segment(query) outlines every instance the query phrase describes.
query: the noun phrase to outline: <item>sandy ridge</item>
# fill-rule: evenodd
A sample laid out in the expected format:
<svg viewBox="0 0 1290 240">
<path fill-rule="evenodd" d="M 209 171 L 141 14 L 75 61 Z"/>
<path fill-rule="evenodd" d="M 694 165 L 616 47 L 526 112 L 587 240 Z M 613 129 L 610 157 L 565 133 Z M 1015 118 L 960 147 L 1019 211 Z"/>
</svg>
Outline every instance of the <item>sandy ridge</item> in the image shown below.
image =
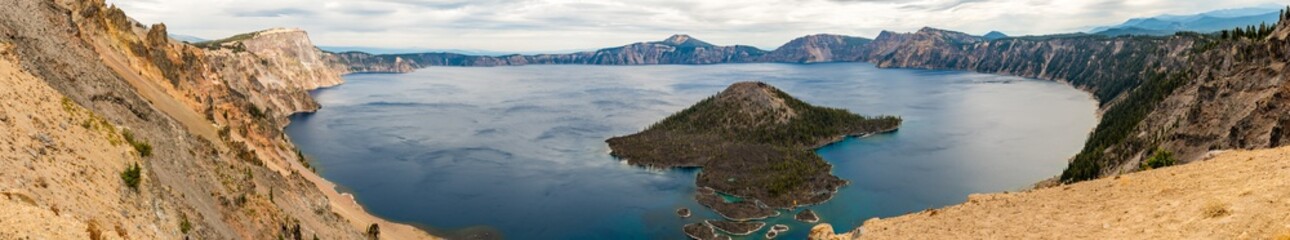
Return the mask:
<svg viewBox="0 0 1290 240">
<path fill-rule="evenodd" d="M 832 225 L 821 224 L 812 229 L 812 239 L 1290 239 L 1290 179 L 1290 147 L 1272 149 L 1224 152 L 1204 161 L 1067 185 L 1016 193 L 973 194 L 962 204 L 885 219 L 870 219 L 854 231 L 838 235 L 832 235 Z"/>
</svg>

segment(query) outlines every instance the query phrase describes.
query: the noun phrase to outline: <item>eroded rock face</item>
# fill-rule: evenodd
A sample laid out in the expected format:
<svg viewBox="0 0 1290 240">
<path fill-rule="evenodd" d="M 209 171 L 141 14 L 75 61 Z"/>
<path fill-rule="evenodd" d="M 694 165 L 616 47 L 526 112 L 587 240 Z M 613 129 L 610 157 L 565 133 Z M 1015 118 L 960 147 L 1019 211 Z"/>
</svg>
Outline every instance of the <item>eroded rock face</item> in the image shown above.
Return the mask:
<svg viewBox="0 0 1290 240">
<path fill-rule="evenodd" d="M 258 32 L 251 38 L 240 41 L 247 51 L 256 55 L 264 66 L 261 70 L 267 70 L 268 74 L 263 75 L 259 80 L 266 85 L 280 84 L 286 87 L 292 87 L 306 90 L 338 85 L 343 82 L 340 76 L 341 72 L 335 72 L 324 58 L 325 53 L 314 46 L 305 31 L 298 29 L 277 28 Z M 273 76 L 279 79 L 265 79 Z"/>
<path fill-rule="evenodd" d="M 824 34 L 818 34 L 801 37 L 791 41 L 762 57 L 759 61 L 764 62 L 803 63 L 832 62 L 847 62 L 862 61 L 868 56 L 870 39 L 840 35 Z"/>
<path fill-rule="evenodd" d="M 849 232 L 842 234 L 836 234 L 834 229 L 831 225 L 826 223 L 822 223 L 812 227 L 808 236 L 808 239 L 813 240 L 838 240 L 853 239 L 852 234 L 860 231 Z"/>
</svg>

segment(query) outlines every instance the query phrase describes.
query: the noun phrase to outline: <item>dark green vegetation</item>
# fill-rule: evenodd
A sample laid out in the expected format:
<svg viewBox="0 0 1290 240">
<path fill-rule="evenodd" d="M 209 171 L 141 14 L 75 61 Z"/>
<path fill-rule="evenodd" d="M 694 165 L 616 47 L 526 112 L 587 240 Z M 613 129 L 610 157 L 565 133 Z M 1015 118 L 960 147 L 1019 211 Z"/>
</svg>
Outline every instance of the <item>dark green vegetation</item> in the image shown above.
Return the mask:
<svg viewBox="0 0 1290 240">
<path fill-rule="evenodd" d="M 192 224 L 188 219 L 186 216 L 181 214 L 181 221 L 179 225 L 179 226 L 181 233 L 185 234 L 189 233 L 192 229 Z"/>
<path fill-rule="evenodd" d="M 373 240 L 377 240 L 381 238 L 379 236 L 380 234 L 379 226 L 375 223 L 373 223 L 367 228 L 366 235 L 368 239 Z"/>
<path fill-rule="evenodd" d="M 734 84 L 719 94 L 708 98 L 653 125 L 643 132 L 607 140 L 615 156 L 635 165 L 666 168 L 675 167 L 704 167 L 697 180 L 699 187 L 709 187 L 721 192 L 763 202 L 771 207 L 783 208 L 826 201 L 845 182 L 830 174 L 831 166 L 811 151 L 815 148 L 839 140 L 845 137 L 893 131 L 901 124 L 901 118 L 888 116 L 872 118 L 856 115 L 846 110 L 811 106 L 771 86 L 756 82 L 744 82 Z"/>
<path fill-rule="evenodd" d="M 1242 28 L 1238 27 L 1231 30 L 1224 30 L 1220 31 L 1220 37 L 1224 39 L 1260 39 L 1265 38 L 1271 34 L 1275 28 L 1264 23 L 1257 26 L 1253 25 Z"/>
<path fill-rule="evenodd" d="M 206 49 L 215 50 L 226 48 L 231 49 L 236 52 L 241 52 L 245 51 L 245 46 L 239 42 L 251 39 L 263 31 L 254 32 L 241 34 L 222 39 L 202 42 L 190 43 L 194 46 Z M 229 43 L 235 43 L 233 44 L 227 44 Z"/>
<path fill-rule="evenodd" d="M 1150 158 L 1146 160 L 1143 164 L 1143 169 L 1153 169 L 1165 167 L 1175 165 L 1177 161 L 1173 156 L 1172 152 L 1161 148 L 1157 148 L 1155 154 Z"/>
<path fill-rule="evenodd" d="M 121 173 L 121 178 L 126 184 L 128 186 L 133 189 L 137 189 L 142 179 L 141 176 L 141 167 L 136 163 L 126 167 L 128 168 Z"/>
<path fill-rule="evenodd" d="M 812 106 L 763 83 L 737 83 L 759 88 L 750 93 L 742 92 L 731 92 L 737 86 L 733 85 L 721 95 L 716 95 L 703 100 L 691 107 L 674 114 L 650 126 L 646 131 L 663 131 L 693 133 L 704 135 L 715 135 L 727 141 L 746 142 L 779 146 L 798 147 L 816 146 L 829 139 L 841 136 L 861 134 L 893 129 L 900 124 L 901 118 L 892 116 L 883 116 L 872 118 L 857 115 L 843 109 Z M 744 99 L 768 101 L 757 103 L 737 103 L 723 102 L 732 97 L 725 94 L 759 94 L 759 90 L 766 90 L 769 98 L 748 97 Z M 772 107 L 772 110 L 749 110 L 750 107 Z M 783 106 L 775 106 L 775 101 L 782 101 Z"/>
<path fill-rule="evenodd" d="M 1276 28 L 1276 24 L 1269 25 L 1265 22 L 1257 25 L 1251 25 L 1243 27 L 1237 27 L 1230 30 L 1221 30 L 1218 35 L 1223 39 L 1229 40 L 1246 38 L 1247 39 L 1262 39 L 1271 35 Z M 1290 10 L 1290 6 L 1285 9 L 1281 10 L 1278 21 L 1285 20 L 1290 18 L 1287 14 Z"/>
<path fill-rule="evenodd" d="M 1107 148 L 1125 143 L 1125 140 L 1156 106 L 1161 101 L 1190 78 L 1184 74 L 1174 74 L 1172 75 L 1154 75 L 1144 84 L 1135 89 L 1120 102 L 1110 107 L 1104 114 L 1101 121 L 1090 136 L 1081 152 L 1077 154 L 1061 176 L 1061 180 L 1069 182 L 1080 181 L 1098 178 L 1101 171 L 1109 166 L 1107 156 L 1103 156 Z"/>
<path fill-rule="evenodd" d="M 128 130 L 125 130 L 122 135 L 125 140 L 139 153 L 141 157 L 146 157 L 151 156 L 152 152 L 152 146 L 148 143 L 141 140 L 136 139 L 132 132 Z"/>
</svg>

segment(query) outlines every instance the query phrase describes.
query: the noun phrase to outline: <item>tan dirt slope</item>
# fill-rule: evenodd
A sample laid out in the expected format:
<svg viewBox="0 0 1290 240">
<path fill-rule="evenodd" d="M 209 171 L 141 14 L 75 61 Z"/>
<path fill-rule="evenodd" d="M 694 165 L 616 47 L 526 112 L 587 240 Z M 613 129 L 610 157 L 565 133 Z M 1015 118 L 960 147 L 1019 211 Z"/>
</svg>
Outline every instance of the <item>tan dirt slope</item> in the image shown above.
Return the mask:
<svg viewBox="0 0 1290 240">
<path fill-rule="evenodd" d="M 887 219 L 870 219 L 859 228 L 849 233 L 831 237 L 832 226 L 821 224 L 812 229 L 812 239 L 1290 239 L 1290 146 L 1272 149 L 1226 152 L 1204 161 L 1067 185 L 1016 193 L 974 194 L 964 203 L 940 209 L 928 210 Z"/>
<path fill-rule="evenodd" d="M 139 157 L 125 144 L 113 127 L 102 124 L 101 119 L 67 100 L 39 79 L 23 71 L 10 59 L 0 57 L 0 95 L 0 132 L 6 132 L 0 138 L 0 185 L 0 230 L 0 239 L 18 239 L 23 236 L 44 239 L 87 239 L 92 231 L 110 237 L 130 236 L 141 239 L 155 239 L 176 231 L 171 224 L 145 226 L 113 223 L 135 221 L 160 223 L 177 222 L 173 215 L 159 214 L 121 214 L 117 212 L 134 212 L 147 207 L 138 202 L 128 200 L 149 192 L 134 192 L 121 185 L 118 175 L 129 163 L 139 162 Z M 8 46 L 0 43 L 0 49 Z"/>
<path fill-rule="evenodd" d="M 128 18 L 124 12 L 99 0 L 12 0 L 0 5 L 0 239 L 365 239 L 369 225 L 379 225 L 381 239 L 435 239 L 412 226 L 386 221 L 363 211 L 351 198 L 339 194 L 331 183 L 317 176 L 282 131 L 290 114 L 319 108 L 306 90 L 342 83 L 338 72 L 333 71 L 302 30 L 279 29 L 247 35 L 230 48 L 202 48 L 168 39 L 164 24 L 146 26 Z M 141 166 L 138 188 L 127 186 L 121 174 L 131 163 Z"/>
</svg>

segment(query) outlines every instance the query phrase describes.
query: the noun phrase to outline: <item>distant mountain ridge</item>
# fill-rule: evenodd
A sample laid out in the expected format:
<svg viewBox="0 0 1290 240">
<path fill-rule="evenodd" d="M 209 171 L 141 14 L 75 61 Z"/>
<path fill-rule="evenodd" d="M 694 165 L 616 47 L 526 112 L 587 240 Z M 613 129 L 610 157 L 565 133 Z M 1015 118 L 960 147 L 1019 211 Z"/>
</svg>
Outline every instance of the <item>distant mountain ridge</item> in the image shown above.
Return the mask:
<svg viewBox="0 0 1290 240">
<path fill-rule="evenodd" d="M 1094 34 L 1110 36 L 1129 35 L 1151 35 L 1158 36 L 1169 35 L 1182 31 L 1189 31 L 1205 33 L 1263 23 L 1271 24 L 1276 23 L 1279 17 L 1281 8 L 1273 7 L 1254 7 L 1250 8 L 1226 9 L 1190 15 L 1163 15 L 1145 18 L 1133 18 L 1119 25 L 1096 27 L 1089 31 Z"/>
<path fill-rule="evenodd" d="M 997 31 L 992 31 L 982 36 L 988 40 L 992 40 L 1009 37 L 1009 36 L 1001 32 Z"/>
<path fill-rule="evenodd" d="M 396 54 L 373 54 L 361 52 L 342 52 L 333 54 L 349 68 L 345 72 L 407 72 L 430 66 L 509 66 L 535 64 L 582 64 L 605 65 L 687 64 L 753 63 L 762 62 L 808 63 L 817 62 L 860 61 L 867 53 L 866 47 L 872 40 L 866 38 L 827 34 L 805 36 L 794 40 L 772 51 L 768 51 L 745 45 L 718 46 L 684 34 L 677 34 L 660 41 L 641 42 L 603 49 L 565 54 L 551 54 L 483 56 L 444 52 Z"/>
</svg>

